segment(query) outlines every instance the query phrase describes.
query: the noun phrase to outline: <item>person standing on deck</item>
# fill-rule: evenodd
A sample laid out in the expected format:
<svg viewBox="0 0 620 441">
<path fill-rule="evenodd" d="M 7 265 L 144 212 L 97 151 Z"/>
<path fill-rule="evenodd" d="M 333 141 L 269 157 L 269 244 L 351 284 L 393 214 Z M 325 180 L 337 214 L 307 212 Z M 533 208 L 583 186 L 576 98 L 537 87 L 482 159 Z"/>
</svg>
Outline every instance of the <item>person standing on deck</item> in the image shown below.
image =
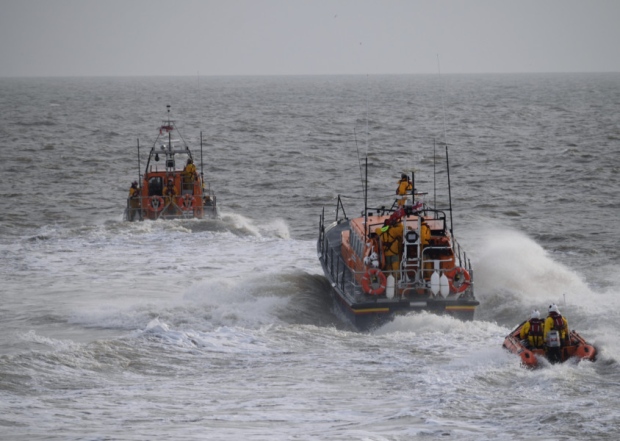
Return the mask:
<svg viewBox="0 0 620 441">
<path fill-rule="evenodd" d="M 165 207 L 168 207 L 168 211 L 172 213 L 177 212 L 170 206 L 175 203 L 175 197 L 177 193 L 174 186 L 174 181 L 172 177 L 169 179 L 167 184 L 163 191 L 163 195 L 165 200 Z"/>
<path fill-rule="evenodd" d="M 193 184 L 196 179 L 197 175 L 196 171 L 196 167 L 193 163 L 192 159 L 188 157 L 187 163 L 182 173 L 183 190 L 189 190 L 193 192 Z"/>
<path fill-rule="evenodd" d="M 387 272 L 391 272 L 396 280 L 398 277 L 398 271 L 400 266 L 400 262 L 402 247 L 403 225 L 402 222 L 391 223 L 386 219 L 384 226 L 375 230 L 376 234 L 379 236 L 385 263 L 385 268 L 382 268 Z"/>
<path fill-rule="evenodd" d="M 431 235 L 431 231 L 429 226 L 427 222 L 423 220 L 422 221 L 420 238 L 420 242 L 423 247 L 428 245 L 430 241 Z"/>
<path fill-rule="evenodd" d="M 408 176 L 405 173 L 401 174 L 401 178 L 398 182 L 398 186 L 396 190 L 396 195 L 401 196 L 398 200 L 398 206 L 401 207 L 405 205 L 406 201 L 406 195 L 411 194 L 412 190 L 413 190 L 413 186 Z"/>
<path fill-rule="evenodd" d="M 133 222 L 137 213 L 141 221 L 142 219 L 142 215 L 140 209 L 140 189 L 138 185 L 137 181 L 133 181 L 129 190 L 128 201 L 128 220 Z"/>
</svg>

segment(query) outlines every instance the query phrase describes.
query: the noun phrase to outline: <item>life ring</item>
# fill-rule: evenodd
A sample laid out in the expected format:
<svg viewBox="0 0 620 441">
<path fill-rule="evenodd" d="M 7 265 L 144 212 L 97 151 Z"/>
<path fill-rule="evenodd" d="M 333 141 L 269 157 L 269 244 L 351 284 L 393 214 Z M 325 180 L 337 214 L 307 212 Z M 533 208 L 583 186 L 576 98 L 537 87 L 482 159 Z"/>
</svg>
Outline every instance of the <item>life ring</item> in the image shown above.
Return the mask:
<svg viewBox="0 0 620 441">
<path fill-rule="evenodd" d="M 371 295 L 382 295 L 386 288 L 387 280 L 385 274 L 381 270 L 377 268 L 369 268 L 366 272 L 362 278 L 361 283 L 363 290 L 367 293 Z"/>
<path fill-rule="evenodd" d="M 414 243 L 418 241 L 419 236 L 417 232 L 413 230 L 409 230 L 405 235 L 405 238 L 408 243 Z"/>
<path fill-rule="evenodd" d="M 468 271 L 461 267 L 455 267 L 454 269 L 446 273 L 446 277 L 448 278 L 450 290 L 451 292 L 460 293 L 464 292 L 470 285 L 471 277 Z"/>
<path fill-rule="evenodd" d="M 157 196 L 152 196 L 149 198 L 148 207 L 154 211 L 155 212 L 160 212 L 164 207 L 164 199 L 160 196 L 155 195 Z"/>
<path fill-rule="evenodd" d="M 194 198 L 191 194 L 187 194 L 180 197 L 179 198 L 179 205 L 182 210 L 191 210 L 194 204 Z"/>
</svg>

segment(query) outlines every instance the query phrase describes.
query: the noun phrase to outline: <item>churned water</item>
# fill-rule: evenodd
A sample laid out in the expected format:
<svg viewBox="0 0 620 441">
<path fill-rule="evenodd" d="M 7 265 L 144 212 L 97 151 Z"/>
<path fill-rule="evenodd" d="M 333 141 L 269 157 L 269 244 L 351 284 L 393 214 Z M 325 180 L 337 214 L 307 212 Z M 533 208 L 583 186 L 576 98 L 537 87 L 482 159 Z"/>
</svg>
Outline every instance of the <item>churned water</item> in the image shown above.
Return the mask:
<svg viewBox="0 0 620 441">
<path fill-rule="evenodd" d="M 201 439 L 301 440 L 522 439 L 616 439 L 620 420 L 620 311 L 620 197 L 620 74 L 543 74 L 537 75 L 242 77 L 0 79 L 1 138 L 2 142 L 0 236 L 0 438 L 10 440 L 104 440 Z M 355 332 L 336 314 L 315 251 L 319 215 L 335 216 L 336 196 L 342 193 L 348 215 L 356 215 L 363 207 L 358 159 L 368 155 L 370 204 L 390 204 L 400 172 L 416 170 L 416 187 L 445 207 L 448 200 L 444 139 L 448 140 L 455 235 L 466 248 L 475 270 L 476 294 L 481 303 L 475 321 L 466 323 L 426 314 L 404 316 L 370 333 Z M 185 139 L 200 158 L 200 131 L 203 135 L 203 172 L 218 195 L 220 219 L 123 223 L 122 217 L 129 184 L 139 176 L 136 142 L 140 140 L 142 167 L 168 103 Z M 543 309 L 556 302 L 571 325 L 601 350 L 597 361 L 525 370 L 501 346 L 504 336 L 535 308 Z"/>
</svg>

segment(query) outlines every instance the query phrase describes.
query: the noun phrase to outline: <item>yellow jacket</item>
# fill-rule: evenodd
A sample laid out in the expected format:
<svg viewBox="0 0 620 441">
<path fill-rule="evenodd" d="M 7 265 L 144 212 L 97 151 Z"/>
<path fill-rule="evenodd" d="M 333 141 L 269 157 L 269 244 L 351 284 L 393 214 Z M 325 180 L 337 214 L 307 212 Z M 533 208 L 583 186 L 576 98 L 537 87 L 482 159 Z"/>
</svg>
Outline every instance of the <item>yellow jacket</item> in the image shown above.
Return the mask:
<svg viewBox="0 0 620 441">
<path fill-rule="evenodd" d="M 425 224 L 422 224 L 421 229 L 421 234 L 420 243 L 424 246 L 428 245 L 431 236 L 431 232 L 429 226 Z"/>
<path fill-rule="evenodd" d="M 138 188 L 131 187 L 129 190 L 129 196 L 128 196 L 131 208 L 138 208 L 140 205 L 140 201 L 139 197 L 140 193 L 140 189 Z"/>
<path fill-rule="evenodd" d="M 176 191 L 174 187 L 172 186 L 173 187 L 166 186 L 163 191 L 163 195 L 165 196 L 172 197 L 176 195 Z"/>
<path fill-rule="evenodd" d="M 530 346 L 535 348 L 542 347 L 544 343 L 544 335 L 545 333 L 543 328 L 544 326 L 543 320 L 539 319 L 529 319 L 523 326 L 520 331 L 520 339 L 524 339 L 527 338 Z M 534 328 L 538 327 L 539 331 L 540 331 L 539 335 L 532 334 L 530 331 L 532 330 L 532 321 L 534 324 Z M 535 320 L 538 322 L 533 322 Z"/>
<path fill-rule="evenodd" d="M 411 182 L 407 179 L 403 179 L 399 180 L 398 185 L 397 192 L 396 190 L 397 195 L 403 195 L 410 194 L 411 191 L 413 187 Z"/>
<path fill-rule="evenodd" d="M 561 326 L 561 329 L 557 329 L 554 325 L 554 318 L 551 314 L 555 313 L 551 313 L 545 320 L 544 325 L 544 339 L 546 343 L 546 341 L 548 332 L 554 329 L 560 331 L 560 337 L 562 341 L 566 340 L 568 336 L 568 331 L 569 331 L 567 319 L 565 317 L 555 314 L 562 319 L 563 326 Z"/>
<path fill-rule="evenodd" d="M 383 231 L 385 227 L 375 229 L 375 231 L 380 238 L 385 256 L 389 256 L 396 255 L 400 254 L 400 245 L 402 241 L 403 229 L 402 223 L 398 223 L 397 225 L 391 226 Z"/>
<path fill-rule="evenodd" d="M 194 164 L 190 164 L 186 165 L 183 171 L 183 175 L 185 180 L 192 180 L 194 177 L 196 173 L 196 168 Z"/>
</svg>

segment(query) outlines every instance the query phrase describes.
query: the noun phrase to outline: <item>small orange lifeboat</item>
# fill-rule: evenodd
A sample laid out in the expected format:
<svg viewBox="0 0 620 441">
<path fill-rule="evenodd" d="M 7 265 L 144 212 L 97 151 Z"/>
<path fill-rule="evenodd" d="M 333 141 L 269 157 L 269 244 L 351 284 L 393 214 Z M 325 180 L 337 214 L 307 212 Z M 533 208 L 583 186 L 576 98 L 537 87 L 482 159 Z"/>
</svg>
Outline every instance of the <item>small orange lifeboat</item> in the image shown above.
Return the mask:
<svg viewBox="0 0 620 441">
<path fill-rule="evenodd" d="M 539 359 L 545 359 L 552 363 L 557 362 L 562 363 L 572 358 L 583 360 L 596 361 L 597 351 L 595 347 L 587 342 L 583 337 L 573 330 L 569 333 L 568 343 L 560 347 L 559 358 L 556 362 L 548 356 L 546 348 L 530 348 L 526 340 L 520 340 L 520 331 L 525 322 L 523 322 L 504 339 L 503 347 L 512 353 L 518 355 L 521 359 L 521 364 L 526 367 L 531 368 L 539 367 Z"/>
</svg>

